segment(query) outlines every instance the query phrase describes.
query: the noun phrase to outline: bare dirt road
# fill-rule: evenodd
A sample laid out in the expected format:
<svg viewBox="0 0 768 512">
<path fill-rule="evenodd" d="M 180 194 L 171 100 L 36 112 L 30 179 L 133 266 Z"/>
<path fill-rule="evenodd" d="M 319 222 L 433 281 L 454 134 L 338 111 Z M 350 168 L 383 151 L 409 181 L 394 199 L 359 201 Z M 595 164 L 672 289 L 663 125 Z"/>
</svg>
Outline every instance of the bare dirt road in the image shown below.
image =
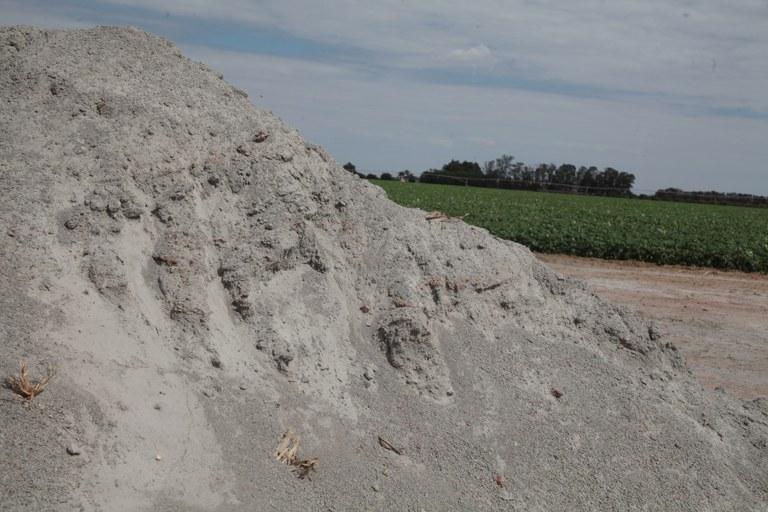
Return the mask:
<svg viewBox="0 0 768 512">
<path fill-rule="evenodd" d="M 539 258 L 559 273 L 585 281 L 601 298 L 631 308 L 656 321 L 667 338 L 678 346 L 692 371 L 706 388 L 722 387 L 731 394 L 744 398 L 768 396 L 768 276 L 764 275 L 677 266 L 664 266 L 635 262 L 613 261 L 557 255 L 537 254 Z"/>
</svg>

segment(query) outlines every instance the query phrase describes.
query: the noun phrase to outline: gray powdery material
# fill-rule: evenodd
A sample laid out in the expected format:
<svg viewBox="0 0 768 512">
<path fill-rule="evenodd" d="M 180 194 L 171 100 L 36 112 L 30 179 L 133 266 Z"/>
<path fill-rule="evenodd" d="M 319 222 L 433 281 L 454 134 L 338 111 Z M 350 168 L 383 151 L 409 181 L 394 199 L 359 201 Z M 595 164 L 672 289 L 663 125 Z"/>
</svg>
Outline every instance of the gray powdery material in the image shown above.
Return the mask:
<svg viewBox="0 0 768 512">
<path fill-rule="evenodd" d="M 348 174 L 327 155 L 204 66 L 185 59 L 171 43 L 139 31 L 120 27 L 60 32 L 20 27 L 0 29 L 0 245 L 1 371 L 8 376 L 23 357 L 38 371 L 46 360 L 57 364 L 58 376 L 28 410 L 5 389 L 0 404 L 0 451 L 13 463 L 0 466 L 2 510 L 346 510 L 763 510 L 768 499 L 768 406 L 765 401 L 743 402 L 701 389 L 654 326 L 596 298 L 580 284 L 555 276 L 526 249 L 454 220 L 425 220 L 425 213 L 396 206 L 376 187 Z M 271 456 L 276 443 L 287 429 L 302 436 L 301 456 L 320 458 L 312 480 L 299 480 Z M 378 435 L 402 452 L 382 449 Z"/>
</svg>

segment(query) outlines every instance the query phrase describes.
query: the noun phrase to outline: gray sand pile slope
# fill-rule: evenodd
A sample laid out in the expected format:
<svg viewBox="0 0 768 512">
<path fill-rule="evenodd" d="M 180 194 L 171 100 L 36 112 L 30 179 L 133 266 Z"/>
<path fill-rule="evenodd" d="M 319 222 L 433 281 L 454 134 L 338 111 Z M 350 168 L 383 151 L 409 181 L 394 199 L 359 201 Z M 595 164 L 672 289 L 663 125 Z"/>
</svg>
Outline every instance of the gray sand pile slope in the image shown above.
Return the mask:
<svg viewBox="0 0 768 512">
<path fill-rule="evenodd" d="M 269 113 L 253 108 L 246 96 L 203 65 L 189 61 L 169 42 L 136 30 L 107 28 L 73 31 L 2 28 L 0 40 L 0 374 L 12 375 L 23 358 L 36 376 L 53 363 L 58 372 L 44 393 L 28 404 L 7 389 L 0 389 L 0 510 L 715 510 L 764 510 L 768 497 L 768 404 L 764 401 L 740 402 L 724 394 L 703 392 L 653 326 L 597 299 L 580 284 L 558 277 L 523 248 L 453 219 L 426 219 L 426 213 L 393 205 L 378 188 L 345 172 L 324 152 Z M 299 457 L 319 459 L 311 480 L 300 479 L 272 455 L 284 431 L 301 436 Z"/>
</svg>

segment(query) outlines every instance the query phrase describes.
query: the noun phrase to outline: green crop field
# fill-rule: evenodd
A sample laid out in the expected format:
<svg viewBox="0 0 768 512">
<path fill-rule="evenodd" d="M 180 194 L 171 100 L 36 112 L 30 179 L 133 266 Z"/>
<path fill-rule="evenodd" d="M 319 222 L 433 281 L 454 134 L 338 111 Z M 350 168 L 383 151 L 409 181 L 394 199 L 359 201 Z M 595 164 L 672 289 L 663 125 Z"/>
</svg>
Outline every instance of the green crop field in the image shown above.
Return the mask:
<svg viewBox="0 0 768 512">
<path fill-rule="evenodd" d="M 630 259 L 666 264 L 680 264 L 764 272 L 768 272 L 768 209 L 679 203 L 645 200 L 586 196 L 387 181 L 373 181 L 383 187 L 391 199 L 404 206 L 440 211 L 452 216 L 463 216 L 466 222 L 485 228 L 495 235 L 524 244 L 535 251 L 614 259 Z"/>
</svg>

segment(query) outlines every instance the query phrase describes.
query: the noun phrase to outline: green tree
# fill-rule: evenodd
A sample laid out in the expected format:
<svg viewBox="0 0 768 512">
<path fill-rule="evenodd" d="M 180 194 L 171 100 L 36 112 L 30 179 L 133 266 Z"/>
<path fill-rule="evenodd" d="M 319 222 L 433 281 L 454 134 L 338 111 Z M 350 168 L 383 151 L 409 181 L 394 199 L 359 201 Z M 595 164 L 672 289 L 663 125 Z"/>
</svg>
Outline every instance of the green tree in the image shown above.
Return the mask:
<svg viewBox="0 0 768 512">
<path fill-rule="evenodd" d="M 514 156 L 504 154 L 494 160 L 491 160 L 484 163 L 483 170 L 485 176 L 493 178 L 509 178 L 511 175 L 513 167 Z"/>
<path fill-rule="evenodd" d="M 483 177 L 483 172 L 478 163 L 476 162 L 465 161 L 461 162 L 457 160 L 451 160 L 449 163 L 444 165 L 441 170 L 441 174 L 458 177 Z"/>
</svg>

